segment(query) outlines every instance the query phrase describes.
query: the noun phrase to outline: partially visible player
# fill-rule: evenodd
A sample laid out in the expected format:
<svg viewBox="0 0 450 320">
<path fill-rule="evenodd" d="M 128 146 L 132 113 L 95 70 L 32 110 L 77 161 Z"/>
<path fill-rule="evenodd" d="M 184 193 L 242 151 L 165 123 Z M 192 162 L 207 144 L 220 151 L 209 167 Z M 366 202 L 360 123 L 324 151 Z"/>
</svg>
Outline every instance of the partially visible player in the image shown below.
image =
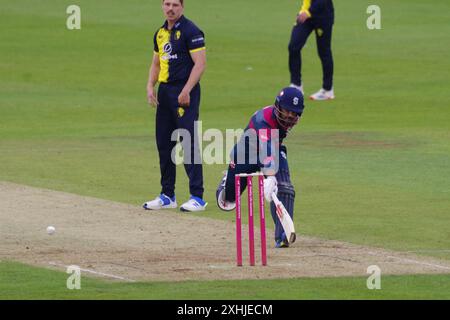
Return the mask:
<svg viewBox="0 0 450 320">
<path fill-rule="evenodd" d="M 221 181 L 216 193 L 217 203 L 221 210 L 230 211 L 235 209 L 235 175 L 242 173 L 253 173 L 261 170 L 265 174 L 264 187 L 264 195 L 266 200 L 271 203 L 271 212 L 275 225 L 275 239 L 276 247 L 288 247 L 289 245 L 280 222 L 277 217 L 275 206 L 272 201 L 271 195 L 274 191 L 293 219 L 295 191 L 291 181 L 287 158 L 287 149 L 283 142 L 290 130 L 297 124 L 301 117 L 304 109 L 304 98 L 301 91 L 292 87 L 282 89 L 276 98 L 274 105 L 268 106 L 254 113 L 239 142 L 235 145 L 231 154 L 231 162 Z M 245 191 L 247 179 L 241 179 L 241 192 Z M 252 140 L 253 135 L 256 139 Z"/>
<path fill-rule="evenodd" d="M 302 6 L 297 16 L 296 23 L 292 30 L 289 46 L 289 65 L 291 86 L 299 88 L 303 93 L 303 87 L 301 74 L 302 64 L 301 51 L 310 35 L 314 30 L 316 38 L 317 50 L 321 61 L 323 77 L 322 88 L 318 91 L 309 97 L 313 100 L 329 100 L 335 98 L 333 87 L 333 71 L 334 67 L 331 46 L 332 32 L 334 21 L 334 8 L 332 0 L 303 0 Z"/>
</svg>

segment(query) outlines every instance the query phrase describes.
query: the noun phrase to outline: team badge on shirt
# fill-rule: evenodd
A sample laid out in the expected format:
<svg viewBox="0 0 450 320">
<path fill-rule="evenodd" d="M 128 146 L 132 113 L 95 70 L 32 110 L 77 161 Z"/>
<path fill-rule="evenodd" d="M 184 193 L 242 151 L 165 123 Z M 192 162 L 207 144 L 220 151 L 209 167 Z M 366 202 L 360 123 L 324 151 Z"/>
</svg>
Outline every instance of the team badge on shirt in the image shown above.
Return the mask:
<svg viewBox="0 0 450 320">
<path fill-rule="evenodd" d="M 181 35 L 181 31 L 178 30 L 175 35 L 175 39 L 178 40 L 180 39 Z"/>
</svg>

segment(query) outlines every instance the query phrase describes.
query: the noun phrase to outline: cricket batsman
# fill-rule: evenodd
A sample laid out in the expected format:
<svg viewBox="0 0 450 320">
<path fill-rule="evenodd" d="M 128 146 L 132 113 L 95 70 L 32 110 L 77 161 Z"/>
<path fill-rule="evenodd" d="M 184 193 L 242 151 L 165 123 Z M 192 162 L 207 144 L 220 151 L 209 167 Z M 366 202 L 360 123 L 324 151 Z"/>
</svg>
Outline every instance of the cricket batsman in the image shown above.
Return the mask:
<svg viewBox="0 0 450 320">
<path fill-rule="evenodd" d="M 275 246 L 279 248 L 288 247 L 289 243 L 277 216 L 276 209 L 271 196 L 275 192 L 293 220 L 295 191 L 291 182 L 287 156 L 287 149 L 283 142 L 289 132 L 299 121 L 304 109 L 304 98 L 301 91 L 293 87 L 283 89 L 277 96 L 274 104 L 266 107 L 255 112 L 251 118 L 242 136 L 231 152 L 231 160 L 229 166 L 222 179 L 216 192 L 217 203 L 220 209 L 227 211 L 235 210 L 235 175 L 243 173 L 254 173 L 260 171 L 264 174 L 264 196 L 266 201 L 270 202 L 271 214 L 275 224 Z M 241 194 L 245 190 L 247 183 L 246 179 L 241 179 Z"/>
</svg>

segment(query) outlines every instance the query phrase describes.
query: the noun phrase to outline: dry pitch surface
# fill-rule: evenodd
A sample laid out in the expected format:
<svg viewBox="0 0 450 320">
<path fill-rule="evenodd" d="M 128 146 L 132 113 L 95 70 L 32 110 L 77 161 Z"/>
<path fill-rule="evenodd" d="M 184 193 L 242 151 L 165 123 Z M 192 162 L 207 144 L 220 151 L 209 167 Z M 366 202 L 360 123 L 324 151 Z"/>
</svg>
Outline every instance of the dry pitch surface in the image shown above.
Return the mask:
<svg viewBox="0 0 450 320">
<path fill-rule="evenodd" d="M 176 211 L 144 211 L 140 207 L 61 192 L 41 189 L 0 181 L 0 260 L 20 261 L 29 264 L 64 270 L 70 265 L 77 265 L 86 273 L 114 280 L 125 281 L 171 281 L 227 279 L 257 279 L 338 276 L 366 276 L 367 266 L 378 265 L 384 274 L 419 274 L 450 273 L 450 261 L 335 241 L 300 236 L 292 247 L 285 249 L 274 249 L 272 243 L 272 229 L 268 230 L 268 266 L 249 267 L 246 246 L 248 233 L 243 225 L 244 267 L 235 267 L 235 227 L 233 222 L 197 217 Z M 56 233 L 50 236 L 45 232 L 48 225 L 56 226 Z M 270 215 L 266 212 L 268 226 L 273 226 Z M 260 263 L 259 246 L 257 245 L 257 263 Z M 257 227 L 255 244 L 259 244 Z"/>
</svg>

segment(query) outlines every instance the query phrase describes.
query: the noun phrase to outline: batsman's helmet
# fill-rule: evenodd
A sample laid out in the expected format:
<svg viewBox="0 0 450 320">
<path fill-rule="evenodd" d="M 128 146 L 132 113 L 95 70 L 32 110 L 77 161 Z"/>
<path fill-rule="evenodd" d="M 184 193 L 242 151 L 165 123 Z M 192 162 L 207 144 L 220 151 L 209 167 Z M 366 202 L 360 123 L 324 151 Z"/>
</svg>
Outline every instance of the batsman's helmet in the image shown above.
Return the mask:
<svg viewBox="0 0 450 320">
<path fill-rule="evenodd" d="M 280 92 L 276 98 L 275 103 L 275 115 L 279 124 L 283 129 L 288 130 L 292 128 L 298 121 L 302 114 L 304 109 L 304 98 L 302 93 L 299 89 L 292 87 L 287 87 Z M 288 116 L 281 109 L 295 113 L 296 116 Z"/>
</svg>

